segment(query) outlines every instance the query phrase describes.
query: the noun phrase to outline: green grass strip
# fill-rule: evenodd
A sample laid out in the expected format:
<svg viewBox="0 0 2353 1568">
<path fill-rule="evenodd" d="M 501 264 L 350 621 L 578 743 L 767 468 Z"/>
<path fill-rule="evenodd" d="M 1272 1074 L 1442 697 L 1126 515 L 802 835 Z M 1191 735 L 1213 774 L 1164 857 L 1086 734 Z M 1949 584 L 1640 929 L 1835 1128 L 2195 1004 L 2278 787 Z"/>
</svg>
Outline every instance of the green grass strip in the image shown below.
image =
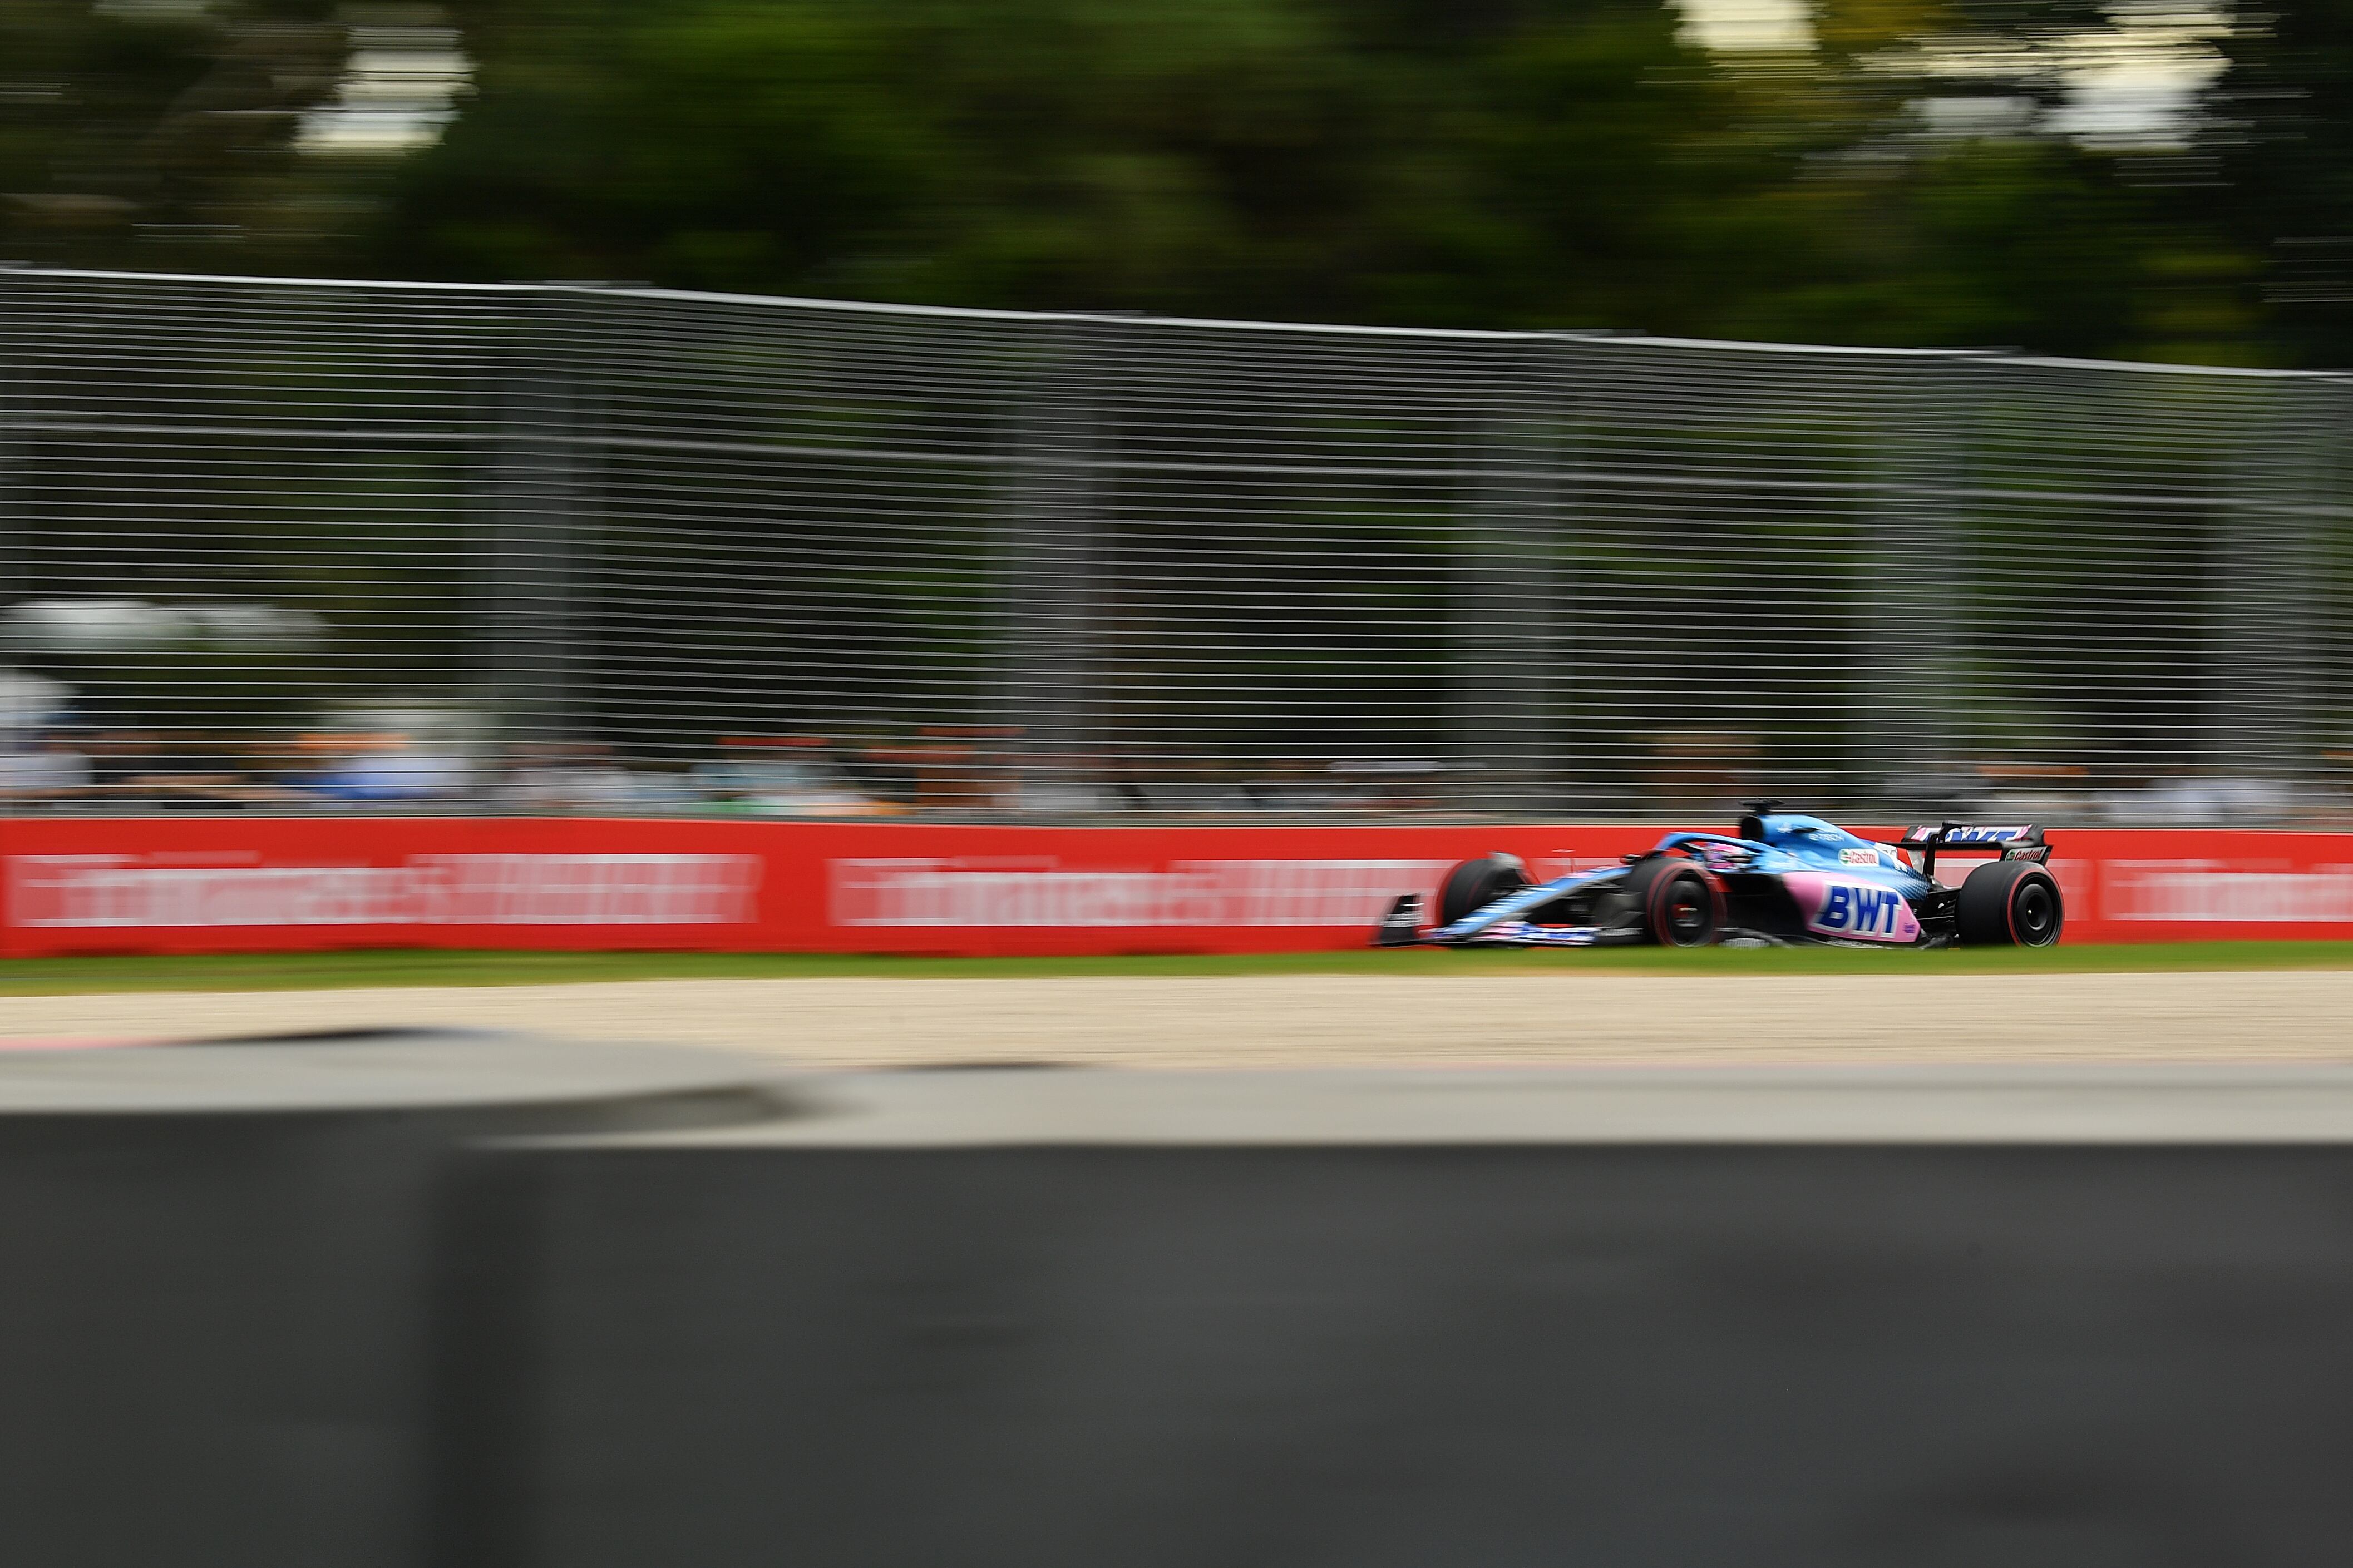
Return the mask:
<svg viewBox="0 0 2353 1568">
<path fill-rule="evenodd" d="M 1095 958 L 952 958 L 807 954 L 591 953 L 404 950 L 212 956 L 117 956 L 0 961 L 0 994 L 58 994 L 151 991 L 242 991 L 430 985 L 504 985 L 707 978 L 1010 978 L 1088 975 L 1478 974 L 1634 973 L 1694 975 L 1912 973 L 2029 974 L 2064 972 L 2225 971 L 2353 968 L 2353 941 L 2063 946 L 2057 950 L 1960 949 L 1932 952 L 1803 948 L 1769 950 L 1367 951 L 1240 955 L 1144 954 Z"/>
</svg>

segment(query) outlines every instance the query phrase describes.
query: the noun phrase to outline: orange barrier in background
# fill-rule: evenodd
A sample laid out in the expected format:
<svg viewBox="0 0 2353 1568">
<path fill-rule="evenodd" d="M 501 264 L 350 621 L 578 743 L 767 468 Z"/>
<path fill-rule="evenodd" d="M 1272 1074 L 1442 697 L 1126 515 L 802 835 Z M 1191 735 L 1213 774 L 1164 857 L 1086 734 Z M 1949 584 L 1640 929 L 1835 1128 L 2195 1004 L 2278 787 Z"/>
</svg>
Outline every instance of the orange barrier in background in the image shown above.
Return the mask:
<svg viewBox="0 0 2353 1568">
<path fill-rule="evenodd" d="M 1058 827 L 881 822 L 833 823 L 691 819 L 227 816 L 14 818 L 0 823 L 5 872 L 0 954 L 296 951 L 368 946 L 1052 954 L 1306 951 L 1356 946 L 1396 893 L 1431 890 L 1454 861 L 1493 849 L 1520 854 L 1540 876 L 1599 864 L 1656 842 L 1656 825 Z M 2353 937 L 2353 835 L 2228 830 L 2058 829 L 2052 836 L 2071 942 Z"/>
</svg>

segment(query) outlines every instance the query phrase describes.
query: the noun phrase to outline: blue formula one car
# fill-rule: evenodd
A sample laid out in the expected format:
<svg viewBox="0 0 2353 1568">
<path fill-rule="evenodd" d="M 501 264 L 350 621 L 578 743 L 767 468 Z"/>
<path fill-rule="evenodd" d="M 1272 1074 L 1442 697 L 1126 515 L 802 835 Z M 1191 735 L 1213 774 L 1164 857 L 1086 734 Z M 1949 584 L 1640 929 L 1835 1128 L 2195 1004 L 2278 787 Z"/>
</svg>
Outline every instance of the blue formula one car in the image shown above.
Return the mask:
<svg viewBox="0 0 2353 1568">
<path fill-rule="evenodd" d="M 1492 855 L 1456 866 L 1442 886 L 1435 924 L 1425 926 L 1419 895 L 1399 897 L 1373 935 L 1374 946 L 1583 946 L 1650 943 L 1672 946 L 1823 944 L 1848 946 L 2050 945 L 2058 942 L 2064 914 L 2059 886 L 2047 867 L 2052 847 L 2038 826 L 1945 824 L 1911 829 L 1896 844 L 1873 843 L 1816 816 L 1778 813 L 1775 802 L 1758 802 L 1739 822 L 1736 834 L 1671 832 L 1652 849 L 1615 865 L 1534 884 L 1515 856 Z M 1936 879 L 1938 851 L 1971 857 L 1999 857 L 1972 869 L 1956 889 Z"/>
</svg>

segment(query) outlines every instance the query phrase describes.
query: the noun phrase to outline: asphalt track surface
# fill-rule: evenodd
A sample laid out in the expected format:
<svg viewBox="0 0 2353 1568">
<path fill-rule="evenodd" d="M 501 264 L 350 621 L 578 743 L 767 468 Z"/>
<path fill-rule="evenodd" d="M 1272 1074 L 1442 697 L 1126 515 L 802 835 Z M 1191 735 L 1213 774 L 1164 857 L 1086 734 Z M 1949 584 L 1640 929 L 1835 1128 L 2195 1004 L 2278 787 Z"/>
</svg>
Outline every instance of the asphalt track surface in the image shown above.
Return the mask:
<svg viewBox="0 0 2353 1568">
<path fill-rule="evenodd" d="M 1031 1062 L 1175 1068 L 1409 1065 L 2037 1060 L 2353 1060 L 2353 971 L 1820 975 L 1486 974 L 708 979 L 545 985 L 0 996 L 0 1038 L 56 1043 L 402 1026 L 515 1028 L 596 1038 L 722 1047 L 824 1068 Z"/>
</svg>

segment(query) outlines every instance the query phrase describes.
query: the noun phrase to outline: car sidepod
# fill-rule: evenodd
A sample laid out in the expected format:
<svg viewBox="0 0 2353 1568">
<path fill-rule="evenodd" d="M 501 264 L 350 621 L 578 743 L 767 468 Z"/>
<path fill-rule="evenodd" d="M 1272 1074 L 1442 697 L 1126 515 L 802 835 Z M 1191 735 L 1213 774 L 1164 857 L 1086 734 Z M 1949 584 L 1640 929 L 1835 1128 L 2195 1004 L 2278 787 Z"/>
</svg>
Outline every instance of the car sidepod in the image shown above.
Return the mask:
<svg viewBox="0 0 2353 1568">
<path fill-rule="evenodd" d="M 1923 937 L 1923 928 L 1911 902 L 1901 889 L 1864 876 L 1820 871 L 1785 873 L 1782 880 L 1796 905 L 1806 932 L 1820 938 L 1901 945 L 1916 944 Z"/>
</svg>

